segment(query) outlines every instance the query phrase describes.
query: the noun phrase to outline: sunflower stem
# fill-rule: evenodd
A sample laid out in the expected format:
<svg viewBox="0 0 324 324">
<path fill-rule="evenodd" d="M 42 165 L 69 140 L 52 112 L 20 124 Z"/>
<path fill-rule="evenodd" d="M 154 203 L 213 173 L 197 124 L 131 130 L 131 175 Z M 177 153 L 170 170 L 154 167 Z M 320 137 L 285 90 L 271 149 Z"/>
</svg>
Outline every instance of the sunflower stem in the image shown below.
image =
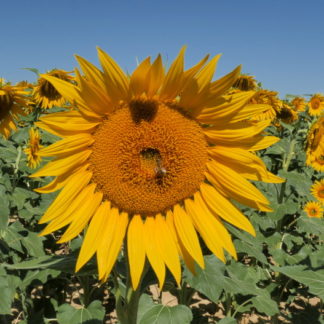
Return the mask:
<svg viewBox="0 0 324 324">
<path fill-rule="evenodd" d="M 296 142 L 296 140 L 292 139 L 287 154 L 285 154 L 283 161 L 283 165 L 282 170 L 286 172 L 288 169 L 292 158 L 294 154 L 294 149 Z M 280 191 L 278 199 L 278 202 L 280 205 L 283 201 L 284 196 L 286 188 L 286 182 L 283 182 L 281 185 Z"/>
</svg>

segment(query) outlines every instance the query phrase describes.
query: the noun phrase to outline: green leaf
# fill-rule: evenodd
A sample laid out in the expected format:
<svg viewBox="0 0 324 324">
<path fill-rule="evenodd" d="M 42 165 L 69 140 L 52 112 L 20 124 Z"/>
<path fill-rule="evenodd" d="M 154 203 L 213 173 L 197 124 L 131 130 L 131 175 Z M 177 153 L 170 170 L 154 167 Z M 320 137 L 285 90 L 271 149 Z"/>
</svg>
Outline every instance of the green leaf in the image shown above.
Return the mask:
<svg viewBox="0 0 324 324">
<path fill-rule="evenodd" d="M 11 314 L 12 294 L 12 292 L 9 286 L 8 280 L 7 276 L 0 276 L 0 315 L 9 314 Z"/>
<path fill-rule="evenodd" d="M 309 270 L 304 270 L 305 266 L 287 266 L 285 267 L 272 267 L 273 270 L 281 273 L 295 280 L 308 287 L 310 292 L 315 295 L 319 296 L 320 298 L 324 299 L 324 271 L 323 269 L 315 271 Z"/>
<path fill-rule="evenodd" d="M 258 311 L 259 312 L 264 313 L 269 316 L 272 316 L 279 313 L 279 311 L 278 306 L 276 302 L 269 298 L 263 298 L 265 297 L 258 295 L 260 296 L 253 297 L 251 300 L 253 305 Z"/>
<path fill-rule="evenodd" d="M 305 232 L 312 234 L 318 235 L 319 237 L 323 239 L 324 235 L 324 223 L 322 218 L 311 218 L 307 216 L 303 215 L 297 220 L 297 225 L 300 231 Z"/>
<path fill-rule="evenodd" d="M 223 281 L 225 266 L 222 262 L 213 255 L 209 255 L 204 257 L 205 263 L 205 269 L 202 269 L 196 266 L 196 275 L 193 275 L 189 270 L 185 268 L 184 273 L 184 280 L 193 288 L 197 290 L 214 302 L 218 301 L 223 289 Z"/>
<path fill-rule="evenodd" d="M 99 300 L 94 300 L 87 308 L 80 306 L 82 308 L 77 309 L 67 304 L 61 305 L 58 309 L 57 319 L 59 324 L 80 324 L 84 323 L 99 324 L 103 323 L 103 321 L 105 314 L 105 309 Z"/>
<path fill-rule="evenodd" d="M 139 324 L 189 324 L 193 317 L 191 311 L 188 307 L 183 305 L 179 305 L 172 307 L 167 306 L 159 304 L 155 305 L 144 314 Z"/>
<path fill-rule="evenodd" d="M 10 210 L 9 209 L 9 201 L 7 196 L 5 192 L 7 191 L 3 185 L 0 185 L 0 198 L 1 196 L 0 203 L 0 230 L 6 228 L 8 224 Z"/>
<path fill-rule="evenodd" d="M 137 322 L 140 323 L 142 318 L 145 313 L 155 305 L 151 297 L 147 294 L 143 293 L 140 298 L 139 303 L 137 317 Z"/>
</svg>

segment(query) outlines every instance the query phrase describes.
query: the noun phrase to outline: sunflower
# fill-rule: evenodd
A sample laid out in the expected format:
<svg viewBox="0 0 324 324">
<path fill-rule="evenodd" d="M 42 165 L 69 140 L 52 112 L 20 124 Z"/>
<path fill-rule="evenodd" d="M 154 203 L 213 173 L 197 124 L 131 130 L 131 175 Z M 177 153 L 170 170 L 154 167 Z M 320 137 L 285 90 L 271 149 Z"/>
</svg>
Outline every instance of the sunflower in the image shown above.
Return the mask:
<svg viewBox="0 0 324 324">
<path fill-rule="evenodd" d="M 319 201 L 322 203 L 324 203 L 324 178 L 318 181 L 314 181 L 316 182 L 312 185 L 311 190 L 312 195 Z"/>
<path fill-rule="evenodd" d="M 320 117 L 311 127 L 307 136 L 306 149 L 306 164 L 311 166 L 315 169 L 319 171 L 324 171 L 324 117 Z"/>
<path fill-rule="evenodd" d="M 277 113 L 277 118 L 287 124 L 290 124 L 298 120 L 298 115 L 289 105 L 285 104 L 283 104 L 281 109 L 280 112 Z"/>
<path fill-rule="evenodd" d="M 23 108 L 27 106 L 27 101 L 24 95 L 26 94 L 21 87 L 13 86 L 6 82 L 0 78 L 0 133 L 6 138 L 8 138 L 12 130 L 16 130 L 17 128 L 15 122 L 19 117 L 19 115 L 25 115 Z"/>
<path fill-rule="evenodd" d="M 19 82 L 15 85 L 18 87 L 20 87 L 26 89 L 33 89 L 34 85 L 29 82 L 25 80 Z"/>
<path fill-rule="evenodd" d="M 89 223 L 76 265 L 77 272 L 96 252 L 100 280 L 105 281 L 109 275 L 125 239 L 132 284 L 134 289 L 138 288 L 146 257 L 153 268 L 162 288 L 167 267 L 179 284 L 181 278 L 180 255 L 193 273 L 195 263 L 204 268 L 204 262 L 197 231 L 212 252 L 221 260 L 225 260 L 224 249 L 236 259 L 236 252 L 230 236 L 222 221 L 228 222 L 255 236 L 255 231 L 247 218 L 232 203 L 230 199 L 263 211 L 271 211 L 268 200 L 247 180 L 258 180 L 268 182 L 283 182 L 279 178 L 267 171 L 263 162 L 254 152 L 275 143 L 278 139 L 272 136 L 264 136 L 263 130 L 269 125 L 268 121 L 252 124 L 246 121 L 263 107 L 247 103 L 255 92 L 246 92 L 228 96 L 222 96 L 233 84 L 239 74 L 240 66 L 217 81 L 211 82 L 219 55 L 209 60 L 207 56 L 191 69 L 184 70 L 184 47 L 168 70 L 164 70 L 160 54 L 151 64 L 150 58 L 144 59 L 130 76 L 125 75 L 113 59 L 99 48 L 98 53 L 103 72 L 81 57 L 76 56 L 84 75 L 76 70 L 77 85 L 46 75 L 41 76 L 52 84 L 67 100 L 75 105 L 76 110 L 54 113 L 43 117 L 36 125 L 64 139 L 40 150 L 42 156 L 57 157 L 31 176 L 53 176 L 57 177 L 50 184 L 36 190 L 44 193 L 63 189 L 41 219 L 40 223 L 50 222 L 40 234 L 45 235 L 69 225 L 59 242 L 65 242 L 75 238 Z"/>
<path fill-rule="evenodd" d="M 234 83 L 232 88 L 236 88 L 242 91 L 246 91 L 255 90 L 257 89 L 257 83 L 254 77 L 249 75 L 241 74 Z"/>
<path fill-rule="evenodd" d="M 309 108 L 309 111 L 308 111 L 311 116 L 320 116 L 322 113 L 324 109 L 324 96 L 320 94 L 316 94 L 312 96 L 308 104 Z"/>
<path fill-rule="evenodd" d="M 317 202 L 309 201 L 309 203 L 308 201 L 304 207 L 304 210 L 306 213 L 308 217 L 312 217 L 319 218 L 323 217 L 323 208 L 319 202 Z"/>
<path fill-rule="evenodd" d="M 40 76 L 37 84 L 33 89 L 33 97 L 36 104 L 45 109 L 50 108 L 54 106 L 60 106 L 64 105 L 66 101 L 62 95 L 53 87 L 51 83 L 46 80 L 43 76 L 49 76 L 58 78 L 65 81 L 70 81 L 74 79 L 73 77 L 68 74 L 70 73 L 63 70 L 55 69 L 47 73 Z"/>
<path fill-rule="evenodd" d="M 277 96 L 278 93 L 273 91 L 265 90 L 258 90 L 253 97 L 250 102 L 256 104 L 263 104 L 265 105 L 265 109 L 261 112 L 257 113 L 252 117 L 254 118 L 252 119 L 261 121 L 268 120 L 273 121 L 280 112 L 282 106 L 282 102 Z"/>
<path fill-rule="evenodd" d="M 40 146 L 40 135 L 37 129 L 31 128 L 30 127 L 29 134 L 29 141 L 27 147 L 24 151 L 27 156 L 28 163 L 28 167 L 32 168 L 36 168 L 40 163 L 41 162 L 41 158 L 38 153 L 42 146 L 41 144 Z"/>
<path fill-rule="evenodd" d="M 305 110 L 306 104 L 305 99 L 301 97 L 295 97 L 292 101 L 291 103 L 294 107 L 296 112 L 301 112 Z"/>
</svg>

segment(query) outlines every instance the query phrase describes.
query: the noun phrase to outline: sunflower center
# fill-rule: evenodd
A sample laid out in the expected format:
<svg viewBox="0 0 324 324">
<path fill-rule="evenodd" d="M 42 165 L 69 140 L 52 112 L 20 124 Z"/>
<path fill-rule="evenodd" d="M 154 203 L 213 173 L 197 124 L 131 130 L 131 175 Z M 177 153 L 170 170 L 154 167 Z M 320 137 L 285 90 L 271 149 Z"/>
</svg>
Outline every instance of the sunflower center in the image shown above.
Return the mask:
<svg viewBox="0 0 324 324">
<path fill-rule="evenodd" d="M 7 93 L 3 95 L 0 95 L 0 119 L 2 119 L 7 116 L 10 111 L 12 107 L 14 102 L 12 96 L 8 93 Z"/>
<path fill-rule="evenodd" d="M 109 200 L 118 208 L 130 213 L 138 213 L 144 215 L 152 215 L 163 212 L 196 192 L 204 179 L 205 166 L 208 159 L 207 154 L 207 144 L 200 126 L 193 120 L 184 115 L 176 108 L 170 107 L 160 102 L 146 101 L 133 101 L 129 105 L 119 109 L 101 124 L 94 134 L 95 141 L 92 147 L 93 152 L 90 158 L 90 163 L 93 174 L 93 180 L 103 193 L 105 198 Z"/>
<path fill-rule="evenodd" d="M 321 102 L 318 98 L 314 98 L 316 99 L 313 99 L 311 103 L 312 109 L 316 110 L 320 108 Z"/>
<path fill-rule="evenodd" d="M 321 198 L 324 198 L 324 189 L 320 189 L 318 192 L 318 196 Z"/>
<path fill-rule="evenodd" d="M 310 215 L 314 216 L 317 215 L 317 209 L 313 208 L 310 210 Z"/>
<path fill-rule="evenodd" d="M 61 98 L 61 96 L 59 92 L 55 89 L 51 83 L 46 80 L 42 79 L 41 80 L 41 85 L 39 89 L 40 93 L 40 95 L 45 97 L 51 100 L 56 100 Z"/>
</svg>

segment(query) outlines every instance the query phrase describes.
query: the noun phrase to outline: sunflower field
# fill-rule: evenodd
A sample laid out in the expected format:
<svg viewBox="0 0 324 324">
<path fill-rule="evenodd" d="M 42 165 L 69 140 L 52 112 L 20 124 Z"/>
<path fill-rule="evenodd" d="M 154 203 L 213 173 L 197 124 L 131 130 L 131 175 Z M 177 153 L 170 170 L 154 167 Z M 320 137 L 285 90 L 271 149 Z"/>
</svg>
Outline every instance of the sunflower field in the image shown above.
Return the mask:
<svg viewBox="0 0 324 324">
<path fill-rule="evenodd" d="M 98 48 L 100 68 L 76 55 L 80 68 L 72 72 L 56 69 L 42 73 L 35 69 L 29 69 L 37 75 L 37 83 L 22 81 L 15 85 L 4 79 L 0 82 L 0 323 L 98 324 L 103 323 L 137 324 L 272 323 L 323 323 L 324 273 L 324 204 L 324 94 L 314 94 L 301 96 L 287 95 L 285 99 L 280 99 L 277 92 L 265 89 L 250 75 L 242 75 L 240 66 L 214 82 L 214 73 L 220 56 L 205 57 L 189 70 L 184 68 L 184 47 L 167 68 L 159 54 L 152 62 L 150 57 L 139 63 L 132 74 L 126 74 L 108 54 Z"/>
</svg>

